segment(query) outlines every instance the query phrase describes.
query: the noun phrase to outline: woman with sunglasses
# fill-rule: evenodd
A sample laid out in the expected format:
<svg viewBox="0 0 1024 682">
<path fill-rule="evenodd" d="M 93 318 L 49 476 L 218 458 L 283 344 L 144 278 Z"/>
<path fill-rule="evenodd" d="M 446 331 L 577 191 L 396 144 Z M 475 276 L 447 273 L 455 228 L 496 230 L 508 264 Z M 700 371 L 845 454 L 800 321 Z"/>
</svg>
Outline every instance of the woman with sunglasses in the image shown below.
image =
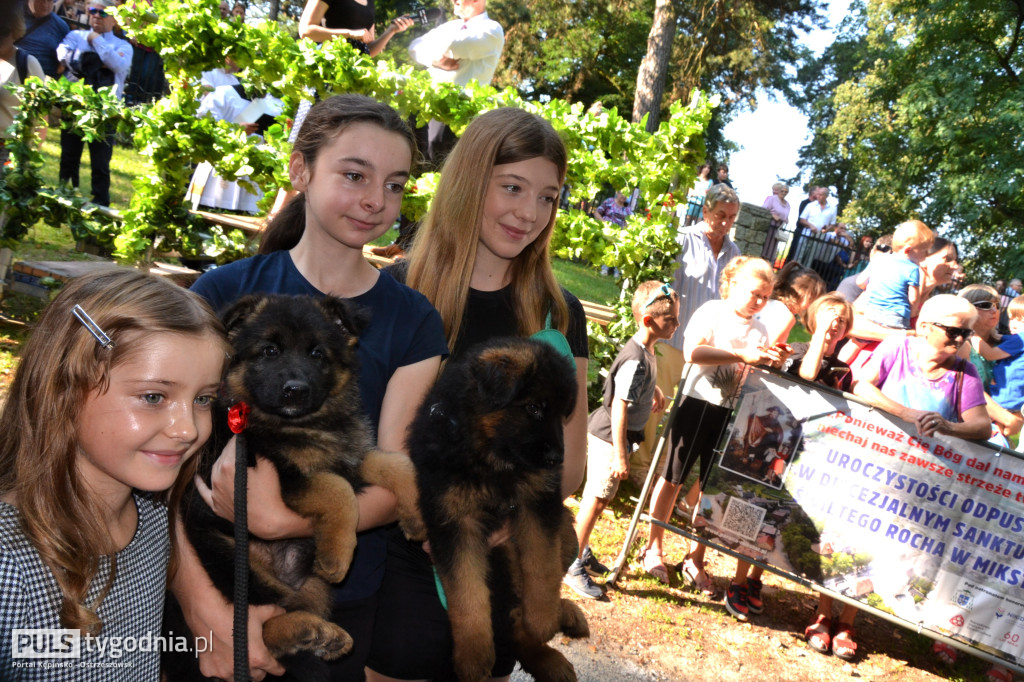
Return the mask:
<svg viewBox="0 0 1024 682">
<path fill-rule="evenodd" d="M 916 336 L 894 335 L 881 342 L 862 371 L 856 374 L 853 392 L 871 404 L 915 425 L 920 436 L 929 437 L 936 433 L 967 439 L 988 439 L 991 434 L 991 422 L 987 413 L 982 385 L 974 365 L 958 356 L 958 350 L 973 336 L 972 326 L 978 316 L 974 308 L 966 299 L 944 294 L 931 297 L 922 307 L 916 323 Z"/>
<path fill-rule="evenodd" d="M 994 351 L 1004 339 L 997 331 L 999 319 L 999 295 L 996 289 L 988 285 L 972 284 L 962 288 L 958 295 L 972 304 L 977 313 L 977 318 L 973 326 L 974 333 L 968 344 L 964 344 L 960 352 L 960 356 L 969 359 L 978 372 L 985 392 L 986 404 L 989 415 L 1003 437 L 1008 437 L 1019 432 L 1024 424 L 1024 419 L 1003 407 L 992 398 L 990 394 L 994 378 L 992 361 L 983 356 L 983 352 L 991 357 Z"/>
<path fill-rule="evenodd" d="M 997 330 L 1000 312 L 999 307 L 999 294 L 992 286 L 980 284 L 970 284 L 959 291 L 958 296 L 965 299 L 972 304 L 977 314 L 973 329 L 974 333 L 969 343 L 965 345 L 960 355 L 969 359 L 975 367 L 984 387 L 992 383 L 992 363 L 984 358 L 981 353 L 981 342 L 993 347 L 997 346 L 1003 339 Z"/>
</svg>

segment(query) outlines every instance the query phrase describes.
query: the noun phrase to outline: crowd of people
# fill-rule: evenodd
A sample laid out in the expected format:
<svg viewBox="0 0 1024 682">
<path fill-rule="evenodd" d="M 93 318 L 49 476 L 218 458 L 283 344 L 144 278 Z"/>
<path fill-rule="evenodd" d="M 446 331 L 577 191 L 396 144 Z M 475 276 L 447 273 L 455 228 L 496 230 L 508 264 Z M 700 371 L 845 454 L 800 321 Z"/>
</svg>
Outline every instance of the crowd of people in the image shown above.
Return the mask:
<svg viewBox="0 0 1024 682">
<path fill-rule="evenodd" d="M 707 172 L 698 173 L 697 188 L 703 188 L 702 222 L 679 230 L 678 269 L 660 315 L 637 309 L 643 287 L 634 298 L 634 315 L 641 329 L 619 356 L 633 359 L 608 375 L 602 407 L 592 415 L 591 450 L 606 453 L 588 463 L 588 481 L 578 518 L 581 555 L 564 580 L 583 597 L 600 598 L 602 589 L 593 579 L 608 571 L 588 547 L 594 512 L 607 506 L 619 480 L 629 474 L 628 451 L 644 440 L 645 428 L 636 428 L 634 414 L 649 415 L 645 434 L 653 434 L 665 396 L 679 384 L 681 400 L 666 431 L 668 459 L 652 490 L 649 516 L 666 524 L 676 509 L 684 518 L 692 517 L 745 370 L 752 365 L 782 366 L 795 375 L 850 393 L 909 422 L 919 437 L 941 434 L 984 441 L 1006 448 L 1021 429 L 1024 309 L 1017 280 L 1002 289 L 975 283 L 952 295 L 961 272 L 956 245 L 940 237 L 919 220 L 907 220 L 876 240 L 867 234 L 857 241 L 858 250 L 842 261 L 845 277 L 841 281 L 802 261 L 811 250 L 788 245 L 793 258 L 773 276 L 768 260 L 741 256 L 728 235 L 740 208 L 737 194 L 723 185 L 704 186 Z M 835 619 L 831 597 L 822 593 L 817 614 L 804 633 L 811 648 L 849 660 L 856 656 L 853 622 L 857 609 L 847 604 Z M 764 610 L 760 569 L 740 560 L 724 592 L 726 609 L 742 622 Z M 800 235 L 806 238 L 827 231 L 854 245 L 828 200 L 827 188 L 813 187 L 800 214 Z M 704 568 L 705 545 L 694 540 L 680 566 L 683 577 L 709 599 L 722 595 Z M 661 582 L 670 581 L 663 550 L 664 526 L 652 525 L 640 559 L 644 571 Z M 786 185 L 778 182 L 763 205 L 772 213 L 771 231 L 787 224 Z M 680 328 L 659 351 L 657 360 L 639 358 L 636 350 L 670 323 Z M 808 343 L 786 343 L 798 319 L 812 336 Z M 682 486 L 698 461 L 700 476 L 677 505 Z M 994 680 L 1010 679 L 1007 669 L 995 665 L 986 673 Z M 934 648 L 944 661 L 955 659 L 955 651 L 940 643 Z M 997 330 L 1001 309 L 1009 319 L 1004 335 Z M 657 389 L 643 388 L 651 375 L 657 375 Z M 687 365 L 686 384 L 679 383 Z"/>
<path fill-rule="evenodd" d="M 216 458 L 211 486 L 196 484 L 216 514 L 232 518 L 234 448 L 210 453 L 211 409 L 228 343 L 214 312 L 253 292 L 343 297 L 373 312 L 358 346 L 361 405 L 382 449 L 402 452 L 413 413 L 443 367 L 487 339 L 555 330 L 566 337 L 578 379 L 576 409 L 565 421 L 562 493 L 572 496 L 587 477 L 576 522 L 578 551 L 563 580 L 580 596 L 599 599 L 605 592 L 594 579 L 608 571 L 589 546 L 595 523 L 629 473 L 632 452 L 651 445 L 658 421 L 677 387 L 679 403 L 665 432 L 669 455 L 651 496 L 650 517 L 661 521 L 697 508 L 713 462 L 713 453 L 750 367 L 768 366 L 851 393 L 905 420 L 923 437 L 938 433 L 1007 444 L 1024 423 L 1024 302 L 1017 279 L 1000 289 L 980 284 L 941 294 L 959 272 L 957 247 L 913 219 L 876 240 L 860 239 L 859 255 L 822 186 L 798 212 L 799 237 L 831 235 L 836 254 L 816 257 L 793 236 L 790 262 L 776 271 L 775 239 L 791 217 L 787 185 L 777 183 L 765 203 L 772 216 L 771 250 L 744 256 L 729 236 L 742 206 L 724 165 L 701 167 L 682 217 L 673 282 L 641 282 L 632 293 L 632 316 L 638 328 L 611 365 L 600 406 L 588 415 L 586 396 L 589 349 L 583 305 L 553 277 L 549 249 L 569 158 L 552 124 L 523 110 L 502 107 L 477 117 L 456 142 L 440 127 L 428 128 L 424 150 L 438 150 L 442 171 L 435 197 L 403 260 L 380 271 L 363 258 L 363 247 L 395 225 L 418 149 L 415 131 L 388 105 L 357 95 L 338 95 L 312 103 L 296 128 L 287 170 L 293 190 L 262 235 L 258 255 L 209 271 L 188 292 L 141 273 L 102 273 L 75 280 L 48 307 L 27 347 L 0 417 L 0 630 L 66 627 L 131 637 L 157 630 L 165 579 L 193 632 L 211 633 L 213 644 L 198 657 L 204 675 L 232 678 L 232 606 L 217 593 L 172 513 L 200 455 Z M 335 589 L 331 618 L 353 636 L 354 649 L 330 667 L 332 679 L 407 680 L 451 677 L 451 633 L 427 552 L 398 532 L 392 493 L 371 485 L 359 494 L 359 544 L 351 570 Z M 50 49 L 27 68 L 89 80 L 90 67 L 121 93 L 131 61 L 132 48 L 113 34 L 112 0 L 90 0 L 87 29 L 72 31 L 54 14 L 51 0 L 28 1 L 34 29 L 0 24 L 0 58 L 9 63 L 10 45 L 49 41 Z M 428 32 L 409 47 L 436 78 L 460 83 L 492 77 L 505 37 L 480 0 L 454 0 L 456 19 Z M 375 34 L 372 2 L 308 0 L 299 29 L 315 40 L 348 39 L 373 52 L 410 24 L 398 18 L 379 39 Z M 740 559 L 722 591 L 705 566 L 706 544 L 694 541 L 682 562 L 684 578 L 743 622 L 764 611 L 762 570 Z M 310 522 L 284 505 L 274 467 L 260 462 L 249 473 L 249 529 L 262 538 L 309 537 Z M 805 635 L 811 647 L 847 660 L 857 655 L 851 606 L 834 619 L 832 600 L 824 593 Z M 285 671 L 263 644 L 260 625 L 280 612 L 276 606 L 250 608 L 249 675 L 256 680 Z M 643 572 L 668 583 L 663 526 L 651 525 L 640 559 Z M 622 224 L 631 209 L 621 191 L 594 210 L 602 220 Z M 68 134 L 60 174 L 75 182 L 83 141 Z M 160 652 L 135 651 L 133 674 L 156 680 Z M 92 141 L 94 198 L 101 203 L 107 189 L 96 165 L 111 141 Z M 505 642 L 499 642 L 492 678 L 507 680 L 516 663 Z M 0 678 L 17 679 L 26 672 L 0 656 Z M 789 343 L 799 322 L 811 335 L 806 343 Z M 228 101 L 236 83 L 214 85 Z M 1007 331 L 998 331 L 1001 310 L 1007 312 Z M 697 482 L 682 490 L 697 464 Z"/>
</svg>

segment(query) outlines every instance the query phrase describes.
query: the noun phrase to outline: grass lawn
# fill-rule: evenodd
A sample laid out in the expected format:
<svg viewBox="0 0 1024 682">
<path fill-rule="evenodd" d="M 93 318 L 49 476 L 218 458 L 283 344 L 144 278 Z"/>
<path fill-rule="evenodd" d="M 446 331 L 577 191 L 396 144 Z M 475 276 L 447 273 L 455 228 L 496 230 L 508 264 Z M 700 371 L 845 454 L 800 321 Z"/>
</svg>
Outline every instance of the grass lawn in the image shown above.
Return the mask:
<svg viewBox="0 0 1024 682">
<path fill-rule="evenodd" d="M 144 158 L 132 148 L 115 144 L 110 168 L 111 174 L 111 203 L 113 208 L 123 209 L 127 207 L 133 191 L 131 183 L 137 177 L 141 176 L 147 168 Z M 45 158 L 42 173 L 44 182 L 51 187 L 58 184 L 60 151 L 60 131 L 51 127 L 48 131 L 41 150 Z M 87 144 L 83 153 L 80 169 L 80 188 L 83 196 L 90 197 L 91 177 L 90 156 Z"/>
<path fill-rule="evenodd" d="M 552 263 L 553 269 L 560 284 L 570 291 L 579 299 L 611 306 L 619 299 L 619 289 L 613 277 L 601 275 L 598 267 L 585 263 L 554 259 Z"/>
</svg>

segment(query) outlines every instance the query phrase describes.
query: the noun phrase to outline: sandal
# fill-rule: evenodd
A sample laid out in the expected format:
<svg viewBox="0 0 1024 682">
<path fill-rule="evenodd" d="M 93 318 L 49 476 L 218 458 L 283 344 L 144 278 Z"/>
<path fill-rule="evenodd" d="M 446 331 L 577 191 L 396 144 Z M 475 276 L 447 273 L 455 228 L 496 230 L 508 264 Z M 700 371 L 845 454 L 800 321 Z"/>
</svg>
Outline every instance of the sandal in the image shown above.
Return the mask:
<svg viewBox="0 0 1024 682">
<path fill-rule="evenodd" d="M 708 576 L 703 567 L 698 567 L 691 558 L 686 558 L 679 567 L 690 584 L 700 591 L 705 597 L 712 598 L 716 597 L 717 591 L 711 578 Z"/>
<path fill-rule="evenodd" d="M 986 679 L 990 682 L 1013 682 L 1013 675 L 1009 670 L 999 665 L 992 665 L 985 673 Z"/>
<path fill-rule="evenodd" d="M 643 551 L 643 567 L 645 572 L 662 583 L 668 585 L 669 581 L 668 569 L 664 563 L 661 552 L 654 552 L 652 547 Z"/>
<path fill-rule="evenodd" d="M 853 629 L 852 625 L 839 622 L 832 636 L 832 653 L 839 658 L 845 661 L 852 661 L 856 656 L 857 643 L 852 639 Z"/>
<path fill-rule="evenodd" d="M 946 665 L 954 665 L 958 657 L 958 651 L 944 642 L 936 640 L 933 644 L 932 649 L 933 653 L 940 661 Z"/>
<path fill-rule="evenodd" d="M 675 507 L 676 513 L 683 519 L 688 521 L 692 519 L 694 514 L 694 509 L 686 502 L 685 498 L 680 498 Z"/>
<path fill-rule="evenodd" d="M 831 646 L 831 622 L 829 618 L 822 614 L 818 614 L 815 621 L 806 627 L 804 633 L 805 639 L 810 647 L 816 651 L 823 654 L 828 654 Z"/>
</svg>

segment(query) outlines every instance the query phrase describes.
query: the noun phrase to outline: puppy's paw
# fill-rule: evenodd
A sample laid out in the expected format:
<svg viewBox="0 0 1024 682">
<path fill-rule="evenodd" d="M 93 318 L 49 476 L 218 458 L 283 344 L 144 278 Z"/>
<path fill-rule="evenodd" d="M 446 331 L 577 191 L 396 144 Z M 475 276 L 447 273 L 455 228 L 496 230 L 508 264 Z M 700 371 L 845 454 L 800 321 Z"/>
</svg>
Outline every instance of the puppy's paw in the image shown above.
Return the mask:
<svg viewBox="0 0 1024 682">
<path fill-rule="evenodd" d="M 455 643 L 453 654 L 453 661 L 456 674 L 460 682 L 479 682 L 489 677 L 495 662 L 495 654 L 492 641 L 488 638 L 474 637 L 467 641 Z"/>
<path fill-rule="evenodd" d="M 427 538 L 426 528 L 418 512 L 404 515 L 399 519 L 399 524 L 402 531 L 407 540 L 414 542 L 424 542 Z"/>
<path fill-rule="evenodd" d="M 295 654 L 301 651 L 308 651 L 326 660 L 332 660 L 343 655 L 351 650 L 353 643 L 351 636 L 342 628 L 311 613 L 298 611 L 289 613 L 269 620 L 264 624 L 263 634 L 265 643 L 272 655 L 276 658 Z"/>
<path fill-rule="evenodd" d="M 564 656 L 558 653 L 558 659 L 552 658 L 550 664 L 547 668 L 535 675 L 536 682 L 579 682 L 573 666 Z"/>
<path fill-rule="evenodd" d="M 317 656 L 325 660 L 334 660 L 346 654 L 352 649 L 353 639 L 345 630 L 333 623 L 326 623 L 326 627 L 321 630 L 309 643 L 308 649 Z"/>
<path fill-rule="evenodd" d="M 544 662 L 540 669 L 531 672 L 534 676 L 536 682 L 579 682 L 573 666 L 562 654 L 552 648 L 548 648 L 548 655 L 544 657 Z"/>
<path fill-rule="evenodd" d="M 340 554 L 318 551 L 314 565 L 314 570 L 316 574 L 331 583 L 336 583 L 341 581 L 346 575 L 351 563 L 352 553 Z"/>
<path fill-rule="evenodd" d="M 561 599 L 561 608 L 560 631 L 569 637 L 574 638 L 586 638 L 590 636 L 589 625 L 583 612 L 574 602 L 566 599 Z"/>
<path fill-rule="evenodd" d="M 534 677 L 536 682 L 577 682 L 577 677 L 573 666 L 560 652 L 545 644 L 520 642 L 521 646 L 516 653 L 524 670 Z"/>
</svg>

